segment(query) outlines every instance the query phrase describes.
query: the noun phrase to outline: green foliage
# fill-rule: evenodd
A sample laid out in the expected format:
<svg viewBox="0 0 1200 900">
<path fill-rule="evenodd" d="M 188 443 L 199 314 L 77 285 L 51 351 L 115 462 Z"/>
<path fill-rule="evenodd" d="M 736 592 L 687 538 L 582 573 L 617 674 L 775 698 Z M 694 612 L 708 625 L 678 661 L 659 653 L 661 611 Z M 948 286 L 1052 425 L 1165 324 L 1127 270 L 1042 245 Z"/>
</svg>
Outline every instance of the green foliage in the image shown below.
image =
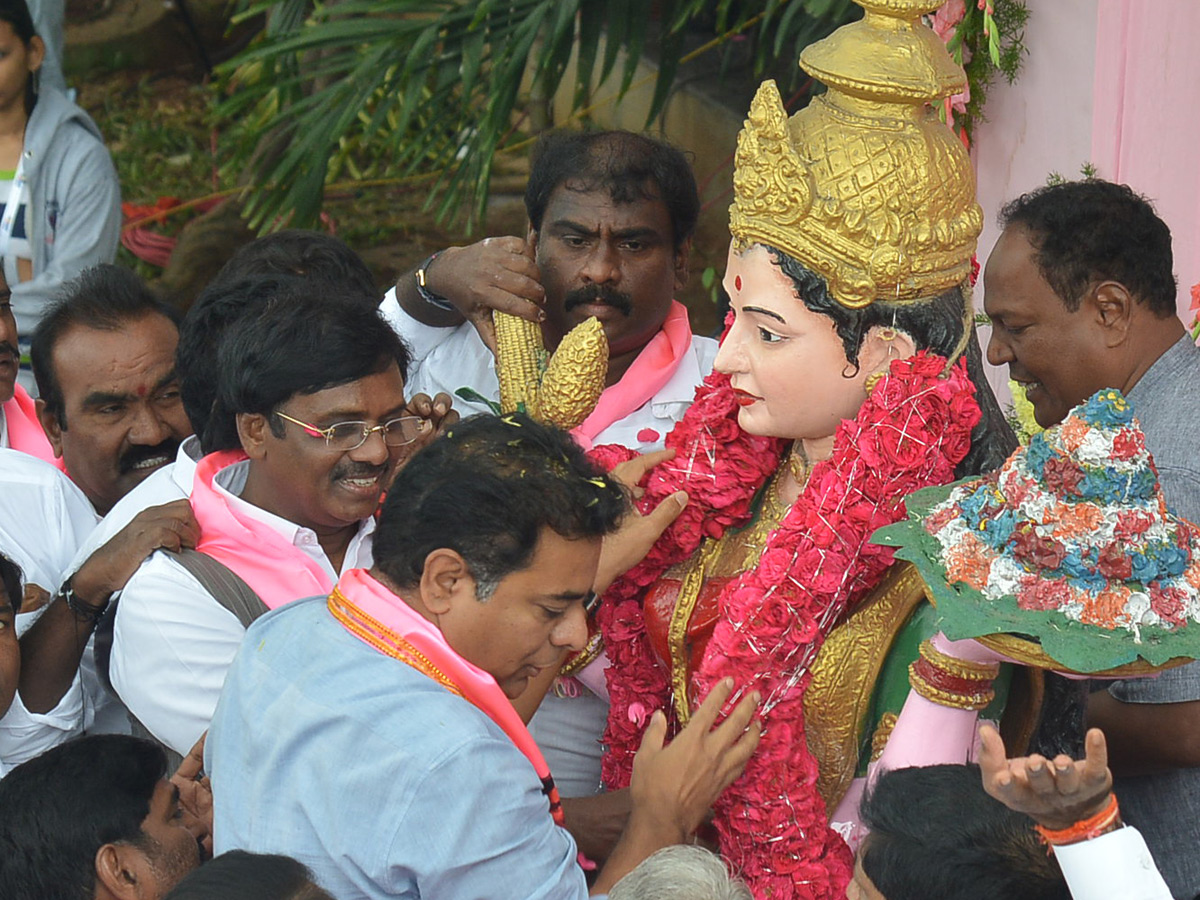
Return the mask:
<svg viewBox="0 0 1200 900">
<path fill-rule="evenodd" d="M 1097 170 L 1094 164 L 1089 161 L 1081 164 L 1080 169 L 1080 179 L 1085 180 L 1097 177 Z M 1053 170 L 1047 175 L 1046 182 L 1047 187 L 1066 183 L 1069 179 L 1057 171 Z"/>
<path fill-rule="evenodd" d="M 1030 14 L 1023 0 L 994 0 L 980 9 L 977 2 L 967 0 L 964 16 L 946 47 L 956 61 L 964 67 L 970 87 L 970 98 L 967 103 L 965 116 L 957 117 L 956 124 L 972 138 L 975 124 L 986 119 L 983 114 L 987 93 L 998 73 L 1010 84 L 1014 83 L 1027 50 L 1023 42 L 1025 26 Z"/>
<path fill-rule="evenodd" d="M 803 46 L 857 16 L 860 10 L 847 0 L 659 0 L 650 16 L 645 3 L 621 0 L 240 0 L 239 20 L 266 13 L 268 25 L 256 41 L 221 69 L 223 98 L 215 111 L 220 119 L 236 122 L 236 150 L 226 169 L 250 185 L 248 207 L 253 227 L 267 229 L 283 219 L 297 225 L 311 224 L 320 212 L 324 187 L 334 180 L 430 178 L 428 201 L 443 218 L 467 202 L 474 217 L 482 213 L 496 153 L 524 145 L 532 113 L 568 79 L 573 80 L 572 111 L 585 113 L 595 87 L 613 78 L 623 93 L 633 85 L 642 51 L 653 49 L 660 64 L 647 125 L 659 115 L 668 98 L 693 27 L 702 22 L 716 38 L 705 47 L 723 49 L 728 38 L 742 33 L 753 39 L 755 72 L 759 74 L 782 57 L 794 60 Z"/>
</svg>

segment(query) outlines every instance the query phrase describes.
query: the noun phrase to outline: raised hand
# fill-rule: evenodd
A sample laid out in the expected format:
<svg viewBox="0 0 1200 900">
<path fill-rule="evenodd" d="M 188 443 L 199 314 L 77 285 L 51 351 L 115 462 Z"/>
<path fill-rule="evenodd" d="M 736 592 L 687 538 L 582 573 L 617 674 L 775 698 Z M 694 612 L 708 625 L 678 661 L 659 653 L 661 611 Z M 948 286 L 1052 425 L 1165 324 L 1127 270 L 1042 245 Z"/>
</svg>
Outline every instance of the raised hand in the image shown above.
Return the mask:
<svg viewBox="0 0 1200 900">
<path fill-rule="evenodd" d="M 495 352 L 495 336 L 491 312 L 497 310 L 535 322 L 544 320 L 542 308 L 545 296 L 540 274 L 531 250 L 524 239 L 513 236 L 486 238 L 470 246 L 450 248 L 440 253 L 426 271 L 428 289 L 453 304 L 460 314 L 474 325 L 487 346 Z"/>
<path fill-rule="evenodd" d="M 1112 776 L 1107 766 L 1107 749 L 1103 732 L 1095 728 L 1088 730 L 1085 742 L 1085 759 L 1076 761 L 1063 754 L 1049 760 L 1039 755 L 1008 759 L 1002 738 L 993 726 L 985 723 L 980 729 L 981 742 L 980 761 L 984 790 L 1011 809 L 1028 815 L 1047 829 L 1062 830 L 1097 813 L 1106 805 L 1112 786 Z"/>
</svg>

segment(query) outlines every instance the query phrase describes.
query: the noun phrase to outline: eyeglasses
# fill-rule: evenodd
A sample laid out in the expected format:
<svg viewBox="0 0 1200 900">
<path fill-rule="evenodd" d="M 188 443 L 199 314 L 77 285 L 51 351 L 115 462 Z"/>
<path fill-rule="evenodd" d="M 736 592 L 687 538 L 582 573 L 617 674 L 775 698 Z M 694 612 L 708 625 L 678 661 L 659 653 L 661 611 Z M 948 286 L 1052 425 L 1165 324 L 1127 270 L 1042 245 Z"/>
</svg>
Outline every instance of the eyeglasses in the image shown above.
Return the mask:
<svg viewBox="0 0 1200 900">
<path fill-rule="evenodd" d="M 340 452 L 352 451 L 362 446 L 374 432 L 380 432 L 387 447 L 400 447 L 411 443 L 431 430 L 432 424 L 429 420 L 415 416 L 404 416 L 376 425 L 361 421 L 340 422 L 323 429 L 276 411 L 275 415 L 302 428 L 309 436 L 323 438 L 329 450 Z"/>
</svg>

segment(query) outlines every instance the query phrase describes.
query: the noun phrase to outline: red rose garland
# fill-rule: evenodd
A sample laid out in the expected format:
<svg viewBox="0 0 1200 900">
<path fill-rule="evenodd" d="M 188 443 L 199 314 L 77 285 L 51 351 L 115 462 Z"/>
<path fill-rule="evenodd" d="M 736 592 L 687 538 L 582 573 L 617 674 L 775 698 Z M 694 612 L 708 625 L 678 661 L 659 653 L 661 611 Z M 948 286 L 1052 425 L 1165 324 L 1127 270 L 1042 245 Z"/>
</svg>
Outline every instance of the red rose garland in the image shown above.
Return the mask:
<svg viewBox="0 0 1200 900">
<path fill-rule="evenodd" d="M 809 667 L 836 621 L 877 584 L 894 557 L 891 549 L 868 543 L 871 533 L 903 516 L 903 496 L 921 487 L 949 482 L 970 444 L 970 432 L 981 416 L 962 360 L 944 377 L 945 359 L 924 352 L 893 364 L 852 421 L 844 420 L 837 429 L 832 457 L 815 465 L 804 491 L 769 539 L 757 566 L 726 585 L 719 598 L 720 615 L 696 679 L 702 697 L 718 679 L 732 676 L 737 686 L 731 705 L 749 689 L 763 695 L 764 736 L 744 775 L 718 800 L 715 819 L 723 853 L 759 898 L 824 898 L 842 895 L 853 865 L 849 849 L 828 826 L 824 804 L 816 789 L 816 762 L 808 752 L 804 734 L 803 697 L 809 681 Z M 649 647 L 640 600 L 645 588 L 697 550 L 704 536 L 720 537 L 727 528 L 746 522 L 754 496 L 779 465 L 782 442 L 748 435 L 736 427 L 737 406 L 726 377 L 713 373 L 698 390 L 696 401 L 665 442 L 678 450 L 676 458 L 652 472 L 640 505 L 647 510 L 681 487 L 689 491 L 689 505 L 646 558 L 610 589 L 598 615 L 611 665 L 607 674 L 611 700 L 603 774 L 609 789 L 628 785 L 633 757 L 650 714 L 661 707 L 674 727 L 668 670 Z M 622 448 L 599 447 L 592 456 L 608 468 L 632 454 Z"/>
</svg>

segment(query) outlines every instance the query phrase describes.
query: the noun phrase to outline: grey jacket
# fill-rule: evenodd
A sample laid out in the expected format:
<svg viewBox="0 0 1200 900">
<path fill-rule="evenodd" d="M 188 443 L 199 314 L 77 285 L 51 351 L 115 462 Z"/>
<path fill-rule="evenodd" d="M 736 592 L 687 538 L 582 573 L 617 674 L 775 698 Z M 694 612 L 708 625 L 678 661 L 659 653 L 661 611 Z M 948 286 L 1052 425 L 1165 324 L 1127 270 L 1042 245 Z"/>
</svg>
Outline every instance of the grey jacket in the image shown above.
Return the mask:
<svg viewBox="0 0 1200 900">
<path fill-rule="evenodd" d="M 29 340 L 46 304 L 54 297 L 61 285 L 91 265 L 114 261 L 119 241 L 121 221 L 120 190 L 115 169 L 95 122 L 81 109 L 52 87 L 41 90 L 25 132 L 24 163 L 30 187 L 30 208 L 27 212 L 27 228 L 33 252 L 33 280 L 10 286 L 19 335 L 23 342 Z"/>
</svg>

